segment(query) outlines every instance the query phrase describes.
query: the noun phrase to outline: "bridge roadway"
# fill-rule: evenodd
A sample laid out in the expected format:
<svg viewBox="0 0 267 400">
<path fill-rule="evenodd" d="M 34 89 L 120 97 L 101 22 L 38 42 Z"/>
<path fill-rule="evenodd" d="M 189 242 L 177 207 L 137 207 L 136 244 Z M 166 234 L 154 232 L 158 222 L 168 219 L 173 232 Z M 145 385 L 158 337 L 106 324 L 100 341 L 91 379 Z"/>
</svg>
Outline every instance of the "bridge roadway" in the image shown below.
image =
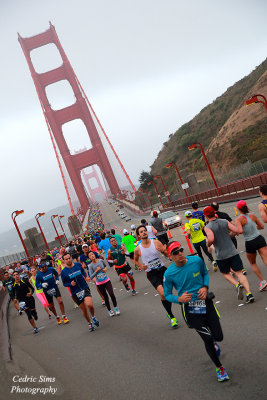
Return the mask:
<svg viewBox="0 0 267 400">
<path fill-rule="evenodd" d="M 240 254 L 248 271 L 248 277 L 256 300 L 254 304 L 247 305 L 237 299 L 233 288 L 217 273 L 210 271 L 210 287 L 216 295 L 215 302 L 220 313 L 224 336 L 221 359 L 231 378 L 229 382 L 221 384 L 216 381 L 215 369 L 205 352 L 202 341 L 194 331 L 188 329 L 183 320 L 179 306 L 174 305 L 173 309 L 179 321 L 180 327 L 176 331 L 171 329 L 158 297 L 146 278 L 144 272 L 135 272 L 136 286 L 139 293 L 134 298 L 126 293 L 113 270 L 109 271 L 121 312 L 119 317 L 110 318 L 101 303 L 95 287 L 91 284 L 96 313 L 101 325 L 98 330 L 90 334 L 79 309 L 74 310 L 72 302 L 66 290 L 61 287 L 70 324 L 56 327 L 55 320 L 48 321 L 46 315 L 37 300 L 40 334 L 33 335 L 25 316 L 19 317 L 11 305 L 9 312 L 9 322 L 11 338 L 13 361 L 1 366 L 1 394 L 9 395 L 12 385 L 13 375 L 38 377 L 42 375 L 55 378 L 55 383 L 47 384 L 57 388 L 56 396 L 36 394 L 37 399 L 50 398 L 90 400 L 159 400 L 180 400 L 247 399 L 252 400 L 266 397 L 267 370 L 266 366 L 267 344 L 266 324 L 267 310 L 267 293 L 257 293 L 257 279 L 249 267 L 244 253 Z M 125 223 L 117 217 L 114 206 L 103 203 L 102 208 L 107 226 L 130 227 L 131 222 Z M 175 239 L 179 239 L 186 246 L 180 228 L 171 230 Z M 222 211 L 228 212 L 234 217 L 233 204 L 228 204 L 221 207 Z M 253 199 L 248 202 L 253 211 L 257 211 L 258 199 Z M 44 384 L 20 383 L 21 387 L 44 387 Z M 244 251 L 244 241 L 242 235 L 238 240 L 239 251 Z M 32 395 L 13 395 L 12 398 L 31 399 Z M 258 260 L 266 280 L 267 271 L 262 262 Z M 141 217 L 137 217 L 132 219 L 136 224 Z M 262 233 L 267 237 L 266 227 Z"/>
</svg>

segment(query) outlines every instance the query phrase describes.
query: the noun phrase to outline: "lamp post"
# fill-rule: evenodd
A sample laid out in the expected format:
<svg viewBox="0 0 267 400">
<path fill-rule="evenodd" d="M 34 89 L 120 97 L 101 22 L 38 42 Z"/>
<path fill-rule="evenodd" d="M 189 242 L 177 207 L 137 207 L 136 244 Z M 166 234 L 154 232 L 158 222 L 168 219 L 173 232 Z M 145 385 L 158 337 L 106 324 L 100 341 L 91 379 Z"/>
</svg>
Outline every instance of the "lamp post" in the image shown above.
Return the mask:
<svg viewBox="0 0 267 400">
<path fill-rule="evenodd" d="M 158 197 L 160 200 L 162 207 L 164 207 L 163 204 L 161 197 L 159 193 L 156 185 L 154 181 L 153 180 L 149 182 L 147 182 L 147 185 L 149 185 L 153 184 L 157 193 Z"/>
<path fill-rule="evenodd" d="M 147 192 L 148 191 L 142 190 L 144 189 L 139 189 L 139 191 L 145 193 L 147 197 L 151 207 L 151 210 L 153 210 L 152 204 L 149 196 Z"/>
<path fill-rule="evenodd" d="M 220 195 L 220 192 L 216 181 L 210 166 L 206 156 L 202 145 L 198 142 L 188 147 L 188 150 L 192 150 L 196 148 L 202 149 L 201 150 L 202 154 L 205 161 L 208 169 L 213 181 L 216 188 L 217 194 Z"/>
<path fill-rule="evenodd" d="M 62 246 L 62 243 L 57 230 L 55 224 L 53 220 L 55 220 L 53 219 L 59 216 L 57 215 L 52 215 L 51 218 L 52 223 L 54 227 L 56 234 L 61 246 Z"/>
<path fill-rule="evenodd" d="M 171 203 L 169 192 L 168 192 L 163 180 L 162 176 L 161 175 L 157 175 L 152 179 L 156 180 L 154 179 L 160 179 L 162 183 L 164 189 L 165 195 L 168 199 L 170 206 L 172 206 L 172 201 Z"/>
<path fill-rule="evenodd" d="M 172 162 L 168 164 L 164 167 L 169 168 L 174 167 L 181 183 L 181 185 L 183 185 L 183 181 L 177 166 L 175 162 Z M 190 204 L 190 199 L 189 197 L 186 189 L 183 189 L 185 193 L 187 199 Z"/>
<path fill-rule="evenodd" d="M 139 189 L 139 190 L 136 191 L 139 192 L 140 198 L 141 198 L 145 208 L 146 208 L 146 203 L 143 196 L 141 192 L 143 191 Z"/>
<path fill-rule="evenodd" d="M 245 101 L 246 106 L 247 105 L 251 105 L 255 103 L 262 103 L 264 106 L 267 112 L 267 101 L 265 96 L 260 94 L 255 94 L 257 95 L 254 95 L 249 99 Z"/>
<path fill-rule="evenodd" d="M 15 210 L 11 215 L 11 217 L 12 219 L 18 234 L 24 249 L 27 256 L 28 257 L 30 257 L 26 246 L 19 229 L 17 224 L 15 220 L 17 216 L 24 213 L 24 210 Z"/>
<path fill-rule="evenodd" d="M 40 230 L 42 236 L 46 247 L 47 249 L 48 251 L 49 249 L 49 247 L 44 234 L 40 224 L 39 222 L 39 218 L 44 215 L 46 214 L 44 213 L 37 213 L 35 216 L 36 221 Z"/>
<path fill-rule="evenodd" d="M 58 216 L 58 220 L 60 225 L 65 237 L 66 242 L 67 242 L 67 238 L 64 230 L 61 222 L 61 219 L 64 218 L 64 215 L 60 215 L 62 216 Z"/>
</svg>

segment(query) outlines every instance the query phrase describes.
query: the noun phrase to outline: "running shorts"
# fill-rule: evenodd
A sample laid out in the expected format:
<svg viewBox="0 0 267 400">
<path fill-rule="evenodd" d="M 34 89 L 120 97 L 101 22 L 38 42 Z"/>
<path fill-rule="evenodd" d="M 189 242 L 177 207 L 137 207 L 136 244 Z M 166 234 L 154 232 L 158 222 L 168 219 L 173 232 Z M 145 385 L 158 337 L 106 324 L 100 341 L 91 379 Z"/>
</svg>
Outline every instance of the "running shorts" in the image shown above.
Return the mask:
<svg viewBox="0 0 267 400">
<path fill-rule="evenodd" d="M 58 288 L 59 287 L 55 288 L 55 294 L 53 294 L 51 295 L 45 292 L 44 293 L 48 303 L 51 304 L 53 303 L 53 296 L 57 298 L 62 296 L 61 295 L 61 294 Z"/>
<path fill-rule="evenodd" d="M 29 297 L 28 296 L 25 300 L 25 303 L 27 308 L 25 309 L 25 313 L 30 321 L 31 318 L 32 320 L 32 315 L 31 310 L 35 309 L 35 300 L 33 296 Z"/>
<path fill-rule="evenodd" d="M 84 302 L 84 298 L 87 297 L 92 297 L 91 294 L 90 288 L 89 287 L 85 289 L 80 292 L 78 293 L 80 294 L 74 294 L 73 293 L 72 298 L 74 301 L 78 306 L 82 303 Z"/>
<path fill-rule="evenodd" d="M 261 234 L 254 239 L 249 241 L 245 241 L 245 244 L 246 252 L 250 254 L 255 254 L 257 250 L 258 250 L 266 246 L 266 242 L 264 237 Z"/>
<path fill-rule="evenodd" d="M 129 264 L 125 263 L 127 264 L 123 267 L 121 268 L 115 268 L 117 273 L 119 274 L 117 275 L 126 274 L 130 271 L 131 271 L 131 266 L 130 268 Z"/>
<path fill-rule="evenodd" d="M 243 264 L 239 254 L 237 254 L 229 258 L 222 260 L 216 260 L 218 266 L 221 273 L 226 274 L 230 272 L 230 268 L 231 269 L 234 271 L 241 271 L 243 268 Z"/>
<path fill-rule="evenodd" d="M 147 278 L 154 287 L 156 290 L 159 285 L 163 285 L 163 282 L 164 274 L 167 269 L 165 266 L 161 267 L 162 268 L 152 270 L 148 272 L 147 273 Z"/>
<path fill-rule="evenodd" d="M 167 233 L 164 233 L 160 235 L 156 235 L 157 238 L 163 245 L 168 244 L 169 241 Z"/>
<path fill-rule="evenodd" d="M 129 253 L 130 260 L 131 258 L 133 261 L 134 257 L 134 252 L 133 252 Z"/>
</svg>

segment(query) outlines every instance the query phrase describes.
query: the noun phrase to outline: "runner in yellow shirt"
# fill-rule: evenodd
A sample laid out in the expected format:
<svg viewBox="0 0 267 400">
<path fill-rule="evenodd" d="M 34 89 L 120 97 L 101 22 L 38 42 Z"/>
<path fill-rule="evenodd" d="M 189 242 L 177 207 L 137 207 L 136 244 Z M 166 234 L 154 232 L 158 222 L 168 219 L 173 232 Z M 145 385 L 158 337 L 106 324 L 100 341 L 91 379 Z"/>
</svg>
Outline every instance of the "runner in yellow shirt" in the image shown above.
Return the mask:
<svg viewBox="0 0 267 400">
<path fill-rule="evenodd" d="M 203 233 L 203 229 L 205 225 L 203 221 L 199 219 L 193 218 L 192 213 L 191 211 L 186 211 L 185 216 L 188 222 L 185 225 L 185 229 L 188 235 L 188 237 L 192 239 L 192 242 L 196 251 L 201 259 L 205 262 L 201 251 L 201 248 L 207 256 L 212 263 L 214 273 L 215 272 L 219 269 L 218 268 L 217 264 L 214 260 L 212 255 L 208 250 L 205 237 Z"/>
</svg>

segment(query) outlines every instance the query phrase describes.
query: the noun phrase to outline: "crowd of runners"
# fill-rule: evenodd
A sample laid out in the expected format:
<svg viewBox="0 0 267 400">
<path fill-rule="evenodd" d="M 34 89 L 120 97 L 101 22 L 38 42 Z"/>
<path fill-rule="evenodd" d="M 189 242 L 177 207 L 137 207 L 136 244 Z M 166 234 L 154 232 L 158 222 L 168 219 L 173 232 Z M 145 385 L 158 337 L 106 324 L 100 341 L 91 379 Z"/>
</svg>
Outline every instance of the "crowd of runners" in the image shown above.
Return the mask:
<svg viewBox="0 0 267 400">
<path fill-rule="evenodd" d="M 238 201 L 236 205 L 239 215 L 234 222 L 228 214 L 219 211 L 219 205 L 215 202 L 200 211 L 197 203 L 192 203 L 192 209 L 185 212 L 186 223 L 185 230 L 197 253 L 188 256 L 184 256 L 184 249 L 179 241 L 169 241 L 166 231 L 168 225 L 161 218 L 157 211 L 153 211 L 151 221 L 142 219 L 139 226 L 132 225 L 131 230 L 123 229 L 123 237 L 114 230 L 106 231 L 99 204 L 92 205 L 89 216 L 87 232 L 64 246 L 36 256 L 31 263 L 25 259 L 10 266 L 6 266 L 2 283 L 3 289 L 7 291 L 19 315 L 26 314 L 35 334 L 39 332 L 36 323 L 38 319 L 33 293 L 41 303 L 50 320 L 53 314 L 58 325 L 69 323 L 60 291 L 67 289 L 75 307 L 80 308 L 91 332 L 101 325 L 96 316 L 90 286 L 94 283 L 98 294 L 110 317 L 119 316 L 120 312 L 110 278 L 115 271 L 125 291 L 134 297 L 137 293 L 134 271 L 145 271 L 147 279 L 158 293 L 163 307 L 170 321 L 172 329 L 178 328 L 178 322 L 172 310 L 172 303 L 180 304 L 184 319 L 189 328 L 195 329 L 204 342 L 207 353 L 215 365 L 218 382 L 227 381 L 229 377 L 219 358 L 221 350 L 218 343 L 223 340 L 219 314 L 213 302 L 214 295 L 209 286 L 209 269 L 205 262 L 202 251 L 210 261 L 213 273 L 218 271 L 234 287 L 238 299 L 245 299 L 247 304 L 255 302 L 237 246 L 236 236 L 243 234 L 245 241 L 246 257 L 259 282 L 258 290 L 262 292 L 267 288 L 266 271 L 262 272 L 256 262 L 257 253 L 267 267 L 267 248 L 265 239 L 259 232 L 267 221 L 267 184 L 259 188 L 262 201 L 259 206 L 262 222 L 250 211 L 244 200 Z"/>
</svg>

